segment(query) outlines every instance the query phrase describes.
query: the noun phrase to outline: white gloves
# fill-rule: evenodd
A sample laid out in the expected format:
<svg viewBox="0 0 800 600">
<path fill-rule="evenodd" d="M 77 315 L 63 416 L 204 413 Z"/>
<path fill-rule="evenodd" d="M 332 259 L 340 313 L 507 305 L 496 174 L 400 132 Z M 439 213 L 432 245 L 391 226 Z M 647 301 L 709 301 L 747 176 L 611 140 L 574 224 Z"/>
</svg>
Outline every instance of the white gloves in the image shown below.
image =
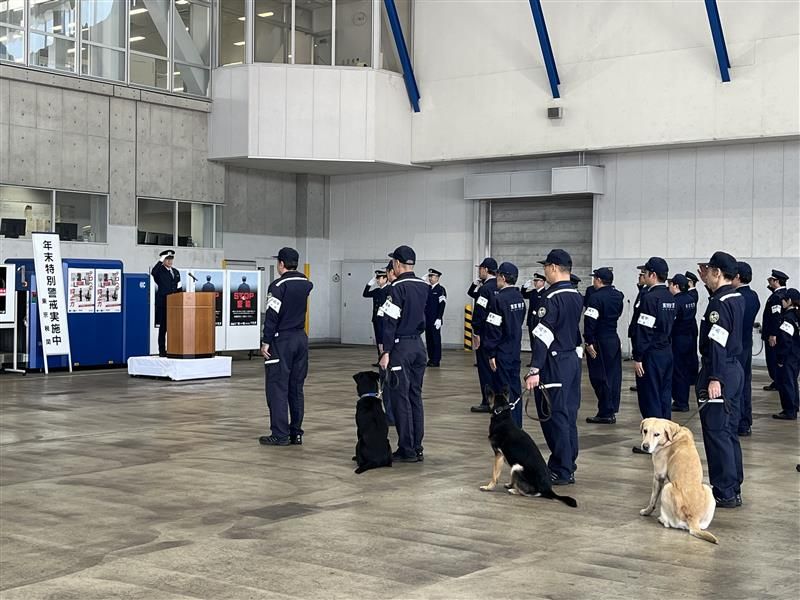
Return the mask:
<svg viewBox="0 0 800 600">
<path fill-rule="evenodd" d="M 177 284 L 177 288 L 180 289 L 181 289 L 183 284 L 182 285 L 182 281 L 179 281 Z"/>
<path fill-rule="evenodd" d="M 483 282 L 479 279 L 476 279 L 473 283 L 474 286 L 479 287 L 482 283 Z"/>
<path fill-rule="evenodd" d="M 442 323 L 441 319 L 437 319 L 434 323 L 434 325 L 435 329 L 439 330 L 441 328 L 442 324 Z"/>
<path fill-rule="evenodd" d="M 377 285 L 377 279 L 374 277 L 370 279 L 368 283 L 369 287 L 373 288 L 374 287 Z"/>
<path fill-rule="evenodd" d="M 529 290 L 533 289 L 533 280 L 531 279 L 527 279 L 529 280 L 526 280 L 523 287 L 525 288 L 523 289 Z"/>
</svg>

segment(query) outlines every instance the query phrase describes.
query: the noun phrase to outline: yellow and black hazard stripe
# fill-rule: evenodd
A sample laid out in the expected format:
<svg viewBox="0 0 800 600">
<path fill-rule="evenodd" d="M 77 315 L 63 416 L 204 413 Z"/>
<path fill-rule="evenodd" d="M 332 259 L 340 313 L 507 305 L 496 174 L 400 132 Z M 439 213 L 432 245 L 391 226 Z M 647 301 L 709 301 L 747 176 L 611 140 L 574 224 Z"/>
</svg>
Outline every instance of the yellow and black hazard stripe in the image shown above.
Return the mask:
<svg viewBox="0 0 800 600">
<path fill-rule="evenodd" d="M 472 351 L 472 315 L 473 313 L 471 304 L 466 304 L 464 311 L 464 349 L 468 351 Z"/>
</svg>

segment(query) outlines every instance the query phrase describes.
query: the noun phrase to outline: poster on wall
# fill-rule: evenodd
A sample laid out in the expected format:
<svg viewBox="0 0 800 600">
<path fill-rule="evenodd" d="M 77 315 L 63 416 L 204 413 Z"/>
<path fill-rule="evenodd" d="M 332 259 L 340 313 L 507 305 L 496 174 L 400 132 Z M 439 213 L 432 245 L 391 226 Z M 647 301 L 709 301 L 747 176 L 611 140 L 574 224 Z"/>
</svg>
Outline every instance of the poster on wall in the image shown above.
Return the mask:
<svg viewBox="0 0 800 600">
<path fill-rule="evenodd" d="M 32 239 L 37 291 L 37 303 L 40 319 L 42 348 L 45 359 L 45 371 L 47 372 L 47 356 L 70 355 L 70 346 L 65 302 L 64 277 L 60 251 L 60 242 L 58 233 L 32 233 Z M 72 366 L 70 361 L 70 371 Z"/>
<path fill-rule="evenodd" d="M 95 313 L 94 283 L 95 277 L 95 270 L 82 268 L 68 268 L 68 287 L 67 296 L 69 313 Z"/>
<path fill-rule="evenodd" d="M 122 274 L 120 269 L 96 269 L 95 295 L 96 297 L 95 308 L 96 312 L 109 313 L 121 312 L 121 282 Z"/>
<path fill-rule="evenodd" d="M 233 327 L 242 326 L 257 326 L 259 321 L 258 316 L 258 289 L 259 273 L 255 271 L 229 271 L 229 325 Z"/>
<path fill-rule="evenodd" d="M 223 323 L 223 298 L 224 276 L 224 271 L 218 270 L 195 270 L 193 272 L 198 281 L 195 284 L 195 292 L 210 292 L 215 293 L 215 325 L 220 328 Z"/>
</svg>

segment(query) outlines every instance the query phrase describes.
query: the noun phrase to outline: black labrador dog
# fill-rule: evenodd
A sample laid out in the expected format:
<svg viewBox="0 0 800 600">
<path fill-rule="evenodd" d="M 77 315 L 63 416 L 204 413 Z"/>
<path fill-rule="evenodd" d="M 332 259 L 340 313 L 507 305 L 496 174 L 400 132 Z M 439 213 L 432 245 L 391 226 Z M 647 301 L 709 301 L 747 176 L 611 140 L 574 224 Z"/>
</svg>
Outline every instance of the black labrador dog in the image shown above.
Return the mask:
<svg viewBox="0 0 800 600">
<path fill-rule="evenodd" d="M 388 426 L 386 416 L 383 410 L 381 399 L 378 397 L 380 376 L 377 372 L 363 371 L 353 375 L 359 397 L 356 407 L 357 441 L 354 460 L 359 464 L 354 473 L 361 474 L 369 469 L 392 466 L 392 456 L 390 443 L 388 439 Z"/>
<path fill-rule="evenodd" d="M 496 487 L 504 459 L 511 468 L 511 480 L 505 486 L 509 493 L 527 496 L 539 496 L 560 501 L 571 507 L 576 507 L 577 503 L 572 497 L 559 495 L 553 491 L 550 471 L 533 439 L 513 422 L 508 388 L 504 387 L 503 392 L 499 394 L 487 390 L 487 396 L 491 400 L 492 412 L 488 436 L 494 455 L 494 460 L 492 478 L 489 484 L 479 487 L 484 491 L 491 491 Z"/>
</svg>

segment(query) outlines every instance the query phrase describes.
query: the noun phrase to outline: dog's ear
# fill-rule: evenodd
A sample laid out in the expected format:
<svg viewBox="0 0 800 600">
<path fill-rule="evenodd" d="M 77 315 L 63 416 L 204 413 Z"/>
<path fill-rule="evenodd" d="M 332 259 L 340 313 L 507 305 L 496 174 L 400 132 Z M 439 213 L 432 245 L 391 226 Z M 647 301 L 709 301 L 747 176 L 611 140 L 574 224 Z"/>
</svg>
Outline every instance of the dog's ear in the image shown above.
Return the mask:
<svg viewBox="0 0 800 600">
<path fill-rule="evenodd" d="M 488 400 L 490 405 L 493 404 L 494 400 L 494 392 L 490 385 L 486 385 L 484 389 L 484 392 Z"/>
<path fill-rule="evenodd" d="M 508 385 L 504 385 L 502 389 L 502 395 L 508 400 L 510 395 L 510 391 Z"/>
<path fill-rule="evenodd" d="M 371 371 L 370 373 L 369 371 L 369 376 L 372 381 L 377 382 L 380 380 L 380 374 L 377 372 Z"/>
<path fill-rule="evenodd" d="M 682 426 L 677 423 L 670 421 L 667 425 L 665 429 L 665 434 L 667 441 L 672 441 L 676 437 L 680 430 Z"/>
<path fill-rule="evenodd" d="M 644 427 L 645 419 L 642 419 L 640 423 L 640 435 L 643 434 L 644 430 Z"/>
<path fill-rule="evenodd" d="M 361 373 L 359 372 L 360 373 L 353 374 L 352 377 L 355 382 L 358 383 L 360 379 Z"/>
</svg>

